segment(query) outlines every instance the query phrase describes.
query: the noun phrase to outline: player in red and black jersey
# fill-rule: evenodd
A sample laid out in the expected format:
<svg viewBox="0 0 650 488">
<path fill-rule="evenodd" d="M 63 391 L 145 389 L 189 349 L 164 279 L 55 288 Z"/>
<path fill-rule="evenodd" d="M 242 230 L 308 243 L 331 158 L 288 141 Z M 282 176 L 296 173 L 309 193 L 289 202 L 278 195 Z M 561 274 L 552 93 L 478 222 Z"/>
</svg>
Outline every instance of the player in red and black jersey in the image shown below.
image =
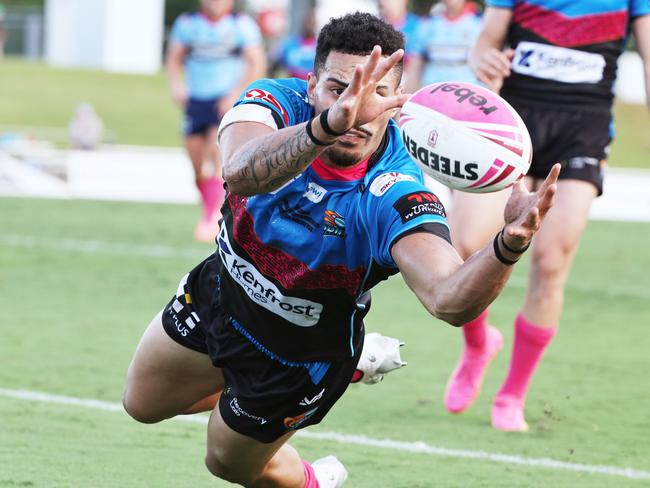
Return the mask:
<svg viewBox="0 0 650 488">
<path fill-rule="evenodd" d="M 590 1 L 558 0 L 488 0 L 483 30 L 469 60 L 480 80 L 497 91 L 515 107 L 528 127 L 533 143 L 533 161 L 527 180 L 531 189 L 539 185 L 550 167 L 558 162 L 562 164 L 558 185 L 557 203 L 533 245 L 528 292 L 522 309 L 515 320 L 515 339 L 509 373 L 496 396 L 492 411 L 492 426 L 507 431 L 522 431 L 528 428 L 524 415 L 524 403 L 530 381 L 543 352 L 556 333 L 563 307 L 564 285 L 594 198 L 602 193 L 603 169 L 611 136 L 611 111 L 617 59 L 624 47 L 628 33 L 632 31 L 646 68 L 646 91 L 650 96 L 650 3 L 646 0 L 612 0 Z M 466 349 L 447 386 L 444 403 L 450 412 L 459 413 L 467 409 L 478 394 L 487 366 L 502 345 L 501 332 L 487 324 L 487 311 L 463 327 Z M 497 217 L 510 192 L 505 191 L 489 195 L 473 195 L 456 192 L 451 220 L 454 242 L 462 256 L 469 256 L 496 232 L 502 221 L 486 219 L 485 214 Z"/>
</svg>

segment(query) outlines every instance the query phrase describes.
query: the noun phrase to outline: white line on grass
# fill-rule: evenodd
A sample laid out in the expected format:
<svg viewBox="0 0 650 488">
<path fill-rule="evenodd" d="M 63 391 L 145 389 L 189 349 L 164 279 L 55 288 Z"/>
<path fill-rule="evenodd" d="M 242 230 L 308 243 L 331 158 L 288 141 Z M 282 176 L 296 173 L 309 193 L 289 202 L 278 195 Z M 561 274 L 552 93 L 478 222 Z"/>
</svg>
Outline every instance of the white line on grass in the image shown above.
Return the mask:
<svg viewBox="0 0 650 488">
<path fill-rule="evenodd" d="M 12 234 L 0 235 L 0 246 L 27 248 L 34 248 L 57 251 L 74 252 L 80 252 L 90 254 L 101 254 L 170 259 L 202 259 L 208 256 L 209 250 L 192 249 L 187 247 L 176 247 L 172 246 L 111 242 L 92 240 L 63 239 Z M 616 298 L 620 297 L 650 300 L 650 289 L 639 287 L 623 287 L 611 285 L 601 286 L 596 286 L 583 283 L 569 283 L 566 289 L 588 294 L 602 294 Z M 508 287 L 523 289 L 527 288 L 527 278 L 514 276 L 508 280 Z"/>
<path fill-rule="evenodd" d="M 455 458 L 470 459 L 507 464 L 593 474 L 601 474 L 643 480 L 650 480 L 650 472 L 628 468 L 623 468 L 612 466 L 572 463 L 546 458 L 535 458 L 497 453 L 447 448 L 434 446 L 421 442 L 407 442 L 388 439 L 376 439 L 360 435 L 342 434 L 334 432 L 306 431 L 302 430 L 296 434 L 303 438 L 318 440 L 334 441 L 343 444 L 364 446 L 396 451 Z M 118 403 L 56 395 L 36 391 L 8 389 L 0 388 L 0 397 L 4 397 L 46 403 L 62 404 L 115 412 L 123 412 L 123 406 Z M 207 424 L 208 417 L 201 415 L 175 417 L 173 420 L 202 424 Z"/>
</svg>

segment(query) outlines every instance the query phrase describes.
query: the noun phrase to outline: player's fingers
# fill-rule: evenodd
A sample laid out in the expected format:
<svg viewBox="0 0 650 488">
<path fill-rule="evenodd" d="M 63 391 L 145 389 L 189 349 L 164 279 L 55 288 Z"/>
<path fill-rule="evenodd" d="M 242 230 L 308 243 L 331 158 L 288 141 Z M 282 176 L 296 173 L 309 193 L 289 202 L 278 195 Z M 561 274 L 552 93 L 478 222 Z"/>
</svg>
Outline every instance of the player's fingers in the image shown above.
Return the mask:
<svg viewBox="0 0 650 488">
<path fill-rule="evenodd" d="M 352 79 L 349 84 L 345 91 L 351 95 L 356 95 L 360 92 L 361 88 L 364 67 L 361 65 L 357 65 L 355 68 Z"/>
<path fill-rule="evenodd" d="M 487 58 L 491 66 L 498 71 L 501 75 L 505 77 L 510 75 L 510 69 L 511 63 L 507 56 L 502 52 L 497 50 L 493 50 L 488 53 Z"/>
<path fill-rule="evenodd" d="M 402 107 L 408 99 L 410 95 L 408 94 L 401 94 L 396 96 L 386 97 L 382 97 L 381 104 L 381 111 L 382 113 L 393 109 Z"/>
<path fill-rule="evenodd" d="M 375 71 L 381 57 L 381 47 L 375 44 L 368 60 L 364 66 L 362 80 L 362 84 L 367 84 L 371 79 Z"/>
<path fill-rule="evenodd" d="M 378 64 L 373 74 L 372 78 L 376 81 L 380 80 L 389 73 L 392 68 L 403 58 L 404 53 L 404 49 L 399 49 L 396 51 L 387 58 L 381 60 Z"/>
<path fill-rule="evenodd" d="M 551 170 L 540 187 L 538 191 L 540 194 L 546 191 L 549 186 L 554 184 L 557 182 L 561 169 L 561 163 L 557 163 L 553 165 Z"/>
<path fill-rule="evenodd" d="M 543 218 L 553 205 L 555 200 L 555 196 L 557 191 L 557 187 L 554 183 L 547 188 L 544 193 L 539 200 L 537 205 L 539 209 L 541 218 Z"/>
</svg>

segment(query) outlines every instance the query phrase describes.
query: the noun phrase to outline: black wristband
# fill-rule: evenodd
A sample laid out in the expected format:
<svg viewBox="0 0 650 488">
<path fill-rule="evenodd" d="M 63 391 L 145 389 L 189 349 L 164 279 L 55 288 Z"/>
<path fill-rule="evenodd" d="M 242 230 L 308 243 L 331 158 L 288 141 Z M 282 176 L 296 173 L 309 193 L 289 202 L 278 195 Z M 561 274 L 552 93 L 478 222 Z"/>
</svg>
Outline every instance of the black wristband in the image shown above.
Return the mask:
<svg viewBox="0 0 650 488">
<path fill-rule="evenodd" d="M 501 242 L 504 248 L 508 251 L 515 254 L 523 254 L 530 246 L 530 241 L 527 246 L 520 250 L 516 250 L 507 245 L 504 238 L 504 232 L 505 228 L 504 228 L 499 232 Z"/>
<path fill-rule="evenodd" d="M 312 131 L 311 125 L 314 119 L 315 118 L 313 118 L 306 122 L 306 132 L 311 141 L 316 145 L 323 146 L 328 146 L 334 144 L 335 140 L 334 142 L 324 142 L 320 140 L 315 137 Z"/>
<path fill-rule="evenodd" d="M 501 232 L 499 232 L 493 240 L 493 246 L 495 255 L 500 262 L 505 265 L 510 266 L 515 264 L 519 260 L 511 260 L 506 258 L 501 252 L 499 248 L 499 243 L 498 243 Z"/>
<path fill-rule="evenodd" d="M 319 119 L 321 126 L 324 132 L 329 135 L 335 137 L 343 135 L 348 130 L 341 132 L 337 132 L 332 129 L 329 125 L 327 118 L 328 118 L 329 108 L 320 113 Z"/>
</svg>

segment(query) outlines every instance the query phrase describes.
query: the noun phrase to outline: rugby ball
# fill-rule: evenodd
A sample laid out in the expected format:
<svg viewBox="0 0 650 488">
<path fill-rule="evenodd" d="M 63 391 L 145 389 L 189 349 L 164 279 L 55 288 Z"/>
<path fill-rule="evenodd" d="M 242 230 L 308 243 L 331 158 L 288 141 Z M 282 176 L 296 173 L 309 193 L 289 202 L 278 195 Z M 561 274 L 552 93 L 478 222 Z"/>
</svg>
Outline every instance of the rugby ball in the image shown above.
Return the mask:
<svg viewBox="0 0 650 488">
<path fill-rule="evenodd" d="M 525 175 L 530 166 L 532 155 L 532 146 L 529 134 L 521 118 L 508 102 L 486 88 L 465 82 L 450 81 L 428 85 L 414 93 L 403 106 L 398 122 L 406 150 L 424 172 L 450 188 L 475 193 L 494 192 L 511 186 Z"/>
</svg>

